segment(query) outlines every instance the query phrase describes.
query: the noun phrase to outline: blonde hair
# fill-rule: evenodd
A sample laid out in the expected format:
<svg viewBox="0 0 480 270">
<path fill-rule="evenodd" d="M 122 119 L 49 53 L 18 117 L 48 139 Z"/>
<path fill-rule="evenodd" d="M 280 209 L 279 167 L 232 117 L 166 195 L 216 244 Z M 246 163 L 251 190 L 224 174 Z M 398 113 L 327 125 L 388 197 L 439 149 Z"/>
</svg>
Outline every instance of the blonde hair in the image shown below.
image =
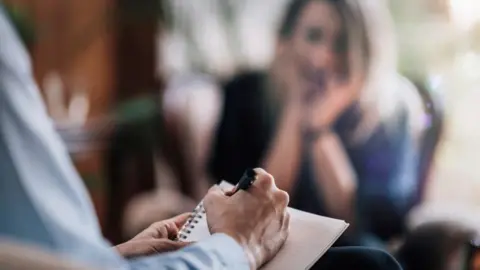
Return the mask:
<svg viewBox="0 0 480 270">
<path fill-rule="evenodd" d="M 367 139 L 379 124 L 391 125 L 395 124 L 397 115 L 400 110 L 405 109 L 409 115 L 418 113 L 421 108 L 421 103 L 414 86 L 397 72 L 397 55 L 396 39 L 393 20 L 390 14 L 387 1 L 383 0 L 344 0 L 350 5 L 356 5 L 362 16 L 365 26 L 369 50 L 369 64 L 359 102 L 362 112 L 362 118 L 360 123 L 353 135 L 353 142 L 361 142 Z"/>
</svg>

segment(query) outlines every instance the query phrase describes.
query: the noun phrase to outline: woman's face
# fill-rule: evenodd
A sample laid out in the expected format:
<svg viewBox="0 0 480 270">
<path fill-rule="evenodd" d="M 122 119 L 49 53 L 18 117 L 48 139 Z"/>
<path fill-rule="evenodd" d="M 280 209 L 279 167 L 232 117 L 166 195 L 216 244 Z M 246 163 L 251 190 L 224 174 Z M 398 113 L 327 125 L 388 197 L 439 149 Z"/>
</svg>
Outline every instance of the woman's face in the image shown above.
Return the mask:
<svg viewBox="0 0 480 270">
<path fill-rule="evenodd" d="M 341 18 L 334 6 L 325 1 L 310 1 L 302 10 L 293 33 L 288 39 L 281 41 L 282 51 L 292 58 L 287 63 L 294 65 L 295 75 L 307 92 L 321 92 L 325 91 L 327 77 L 338 75 L 340 64 L 337 56 L 344 46 L 345 42 L 342 42 L 342 23 Z"/>
</svg>

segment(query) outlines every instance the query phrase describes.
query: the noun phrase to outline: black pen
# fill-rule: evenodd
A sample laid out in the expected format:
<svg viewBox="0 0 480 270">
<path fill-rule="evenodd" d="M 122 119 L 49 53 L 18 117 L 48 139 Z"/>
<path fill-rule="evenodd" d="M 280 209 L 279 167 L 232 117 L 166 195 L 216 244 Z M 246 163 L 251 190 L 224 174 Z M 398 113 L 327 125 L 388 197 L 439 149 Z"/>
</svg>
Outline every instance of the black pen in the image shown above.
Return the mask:
<svg viewBox="0 0 480 270">
<path fill-rule="evenodd" d="M 230 196 L 234 194 L 240 190 L 248 190 L 253 183 L 255 182 L 257 174 L 254 169 L 247 169 L 241 178 L 238 183 L 230 193 L 229 191 L 229 194 Z"/>
</svg>

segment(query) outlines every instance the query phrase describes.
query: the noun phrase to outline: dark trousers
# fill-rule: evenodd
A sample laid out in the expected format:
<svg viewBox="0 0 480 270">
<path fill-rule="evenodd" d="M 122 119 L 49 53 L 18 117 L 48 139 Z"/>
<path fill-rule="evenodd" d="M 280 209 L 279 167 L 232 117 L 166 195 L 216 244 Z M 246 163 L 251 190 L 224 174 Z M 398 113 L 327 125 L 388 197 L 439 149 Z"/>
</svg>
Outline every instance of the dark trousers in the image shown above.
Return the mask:
<svg viewBox="0 0 480 270">
<path fill-rule="evenodd" d="M 398 262 L 389 254 L 384 251 L 365 247 L 338 247 L 332 248 L 312 267 L 312 270 L 327 270 L 331 269 L 336 270 L 346 270 L 350 269 L 355 270 L 400 270 L 402 269 Z"/>
</svg>

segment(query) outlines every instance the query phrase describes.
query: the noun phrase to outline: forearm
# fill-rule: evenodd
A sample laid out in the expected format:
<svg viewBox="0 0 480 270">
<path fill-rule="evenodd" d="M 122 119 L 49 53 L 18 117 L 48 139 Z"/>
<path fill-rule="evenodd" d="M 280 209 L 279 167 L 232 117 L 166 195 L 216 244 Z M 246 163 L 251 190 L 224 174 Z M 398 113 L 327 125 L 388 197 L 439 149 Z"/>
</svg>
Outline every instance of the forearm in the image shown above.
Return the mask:
<svg viewBox="0 0 480 270">
<path fill-rule="evenodd" d="M 321 187 L 328 212 L 334 214 L 337 218 L 341 218 L 354 223 L 354 204 L 357 185 L 356 181 L 356 177 L 343 146 L 336 134 L 331 132 L 321 135 L 314 144 L 313 154 L 318 183 Z"/>
<path fill-rule="evenodd" d="M 176 252 L 141 258 L 129 261 L 129 270 L 172 269 L 224 269 L 245 270 L 250 269 L 249 262 L 241 246 L 231 238 L 223 234 L 217 234 L 204 241 L 195 244 Z"/>
<path fill-rule="evenodd" d="M 301 111 L 298 105 L 291 104 L 284 112 L 285 115 L 280 123 L 278 130 L 263 165 L 266 170 L 275 177 L 276 185 L 281 189 L 286 191 L 291 194 L 292 190 L 293 190 L 300 161 L 301 151 L 301 134 L 299 124 L 300 123 Z"/>
</svg>

